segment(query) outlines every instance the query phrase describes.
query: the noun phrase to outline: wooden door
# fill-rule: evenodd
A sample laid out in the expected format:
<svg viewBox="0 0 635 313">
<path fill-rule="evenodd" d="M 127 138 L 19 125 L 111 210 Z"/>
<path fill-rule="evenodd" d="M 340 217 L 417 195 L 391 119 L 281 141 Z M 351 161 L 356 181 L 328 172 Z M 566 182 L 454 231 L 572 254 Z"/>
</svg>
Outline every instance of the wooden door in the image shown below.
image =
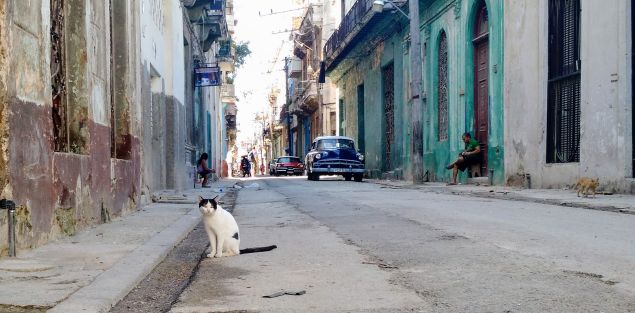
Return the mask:
<svg viewBox="0 0 635 313">
<path fill-rule="evenodd" d="M 489 105 L 489 37 L 488 16 L 487 9 L 483 1 L 477 15 L 473 42 L 474 46 L 474 109 L 475 137 L 481 145 L 482 157 L 481 175 L 485 176 L 488 175 L 487 168 L 488 155 Z"/>
</svg>

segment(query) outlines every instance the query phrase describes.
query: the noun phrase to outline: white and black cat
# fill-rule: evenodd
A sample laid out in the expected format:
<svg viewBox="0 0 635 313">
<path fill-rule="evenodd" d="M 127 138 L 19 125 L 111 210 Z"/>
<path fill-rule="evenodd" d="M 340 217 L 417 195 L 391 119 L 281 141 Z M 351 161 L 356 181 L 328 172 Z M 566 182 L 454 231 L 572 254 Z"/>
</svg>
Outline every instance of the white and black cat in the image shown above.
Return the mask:
<svg viewBox="0 0 635 313">
<path fill-rule="evenodd" d="M 240 240 L 238 226 L 233 216 L 227 211 L 222 208 L 217 202 L 218 196 L 212 199 L 205 199 L 199 196 L 199 208 L 203 216 L 204 225 L 210 241 L 210 252 L 206 257 L 215 257 L 219 258 L 223 256 L 232 256 L 242 254 L 269 251 L 278 247 L 276 245 L 239 250 Z"/>
</svg>

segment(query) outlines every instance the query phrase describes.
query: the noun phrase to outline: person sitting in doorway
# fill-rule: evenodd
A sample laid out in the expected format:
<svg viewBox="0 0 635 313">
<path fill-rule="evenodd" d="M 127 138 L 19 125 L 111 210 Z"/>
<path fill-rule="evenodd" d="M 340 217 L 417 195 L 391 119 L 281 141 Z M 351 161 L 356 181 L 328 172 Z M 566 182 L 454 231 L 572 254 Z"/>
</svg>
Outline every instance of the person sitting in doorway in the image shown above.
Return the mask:
<svg viewBox="0 0 635 313">
<path fill-rule="evenodd" d="M 215 171 L 208 167 L 207 162 L 209 157 L 207 153 L 203 153 L 200 157 L 197 163 L 197 173 L 203 177 L 202 187 L 205 188 L 209 188 L 211 187 L 207 185 L 208 181 L 208 178 L 209 174 L 213 173 Z"/>
<path fill-rule="evenodd" d="M 464 171 L 472 165 L 481 163 L 481 153 L 480 146 L 479 142 L 471 137 L 471 134 L 466 132 L 462 135 L 462 139 L 465 144 L 465 148 L 463 152 L 460 153 L 457 159 L 446 167 L 448 169 L 453 169 L 453 173 L 452 182 L 449 183 L 449 185 L 457 185 L 458 170 Z"/>
</svg>

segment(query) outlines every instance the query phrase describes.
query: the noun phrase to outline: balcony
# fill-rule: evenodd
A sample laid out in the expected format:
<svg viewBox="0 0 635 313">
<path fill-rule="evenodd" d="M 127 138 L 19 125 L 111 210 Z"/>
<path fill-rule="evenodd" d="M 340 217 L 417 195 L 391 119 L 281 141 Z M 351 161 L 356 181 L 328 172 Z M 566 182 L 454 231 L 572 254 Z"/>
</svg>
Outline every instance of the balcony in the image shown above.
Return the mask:
<svg viewBox="0 0 635 313">
<path fill-rule="evenodd" d="M 289 77 L 297 79 L 301 78 L 302 74 L 302 60 L 298 58 L 294 57 L 293 57 L 289 59 Z"/>
<path fill-rule="evenodd" d="M 216 56 L 219 66 L 224 73 L 231 72 L 235 71 L 235 64 L 234 59 L 235 61 L 236 50 L 234 45 L 231 39 L 225 39 L 219 40 L 219 50 Z"/>
<path fill-rule="evenodd" d="M 315 81 L 311 80 L 310 81 L 298 82 L 296 87 L 294 91 L 294 96 L 292 104 L 290 110 L 293 114 L 300 115 L 309 115 L 317 110 L 319 105 L 318 98 L 317 85 Z"/>
<path fill-rule="evenodd" d="M 333 33 L 324 46 L 324 54 L 327 71 L 337 64 L 338 57 L 344 52 L 346 51 L 349 45 L 361 32 L 364 29 L 374 16 L 378 14 L 372 11 L 372 8 L 374 0 L 357 0 L 350 9 L 337 29 Z"/>
<path fill-rule="evenodd" d="M 225 18 L 225 0 L 188 0 L 183 2 L 187 9 L 187 14 L 190 22 L 195 26 L 203 51 L 206 52 L 210 49 L 214 41 L 227 34 L 227 24 Z"/>
<path fill-rule="evenodd" d="M 221 101 L 224 103 L 230 103 L 234 104 L 236 103 L 235 90 L 235 86 L 232 84 L 223 84 L 221 87 Z"/>
</svg>

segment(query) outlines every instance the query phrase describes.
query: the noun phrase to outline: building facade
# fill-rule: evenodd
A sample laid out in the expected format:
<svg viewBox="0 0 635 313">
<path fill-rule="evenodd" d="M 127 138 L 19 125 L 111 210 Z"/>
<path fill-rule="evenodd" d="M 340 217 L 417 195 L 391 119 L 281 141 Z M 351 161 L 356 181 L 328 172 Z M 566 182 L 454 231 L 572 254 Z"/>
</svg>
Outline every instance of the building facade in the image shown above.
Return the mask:
<svg viewBox="0 0 635 313">
<path fill-rule="evenodd" d="M 579 176 L 599 177 L 605 190 L 633 191 L 632 24 L 631 1 L 617 1 L 601 11 L 602 2 L 589 0 L 504 1 L 500 0 L 420 0 L 420 28 L 418 34 L 422 42 L 423 157 L 425 178 L 429 181 L 449 181 L 451 173 L 444 168 L 462 151 L 461 133 L 468 132 L 481 143 L 483 160 L 477 170 L 469 174 L 483 177 L 494 183 L 538 187 L 559 187 L 572 185 Z M 366 153 L 366 168 L 370 177 L 393 177 L 411 179 L 411 113 L 409 35 L 408 17 L 387 6 L 383 12 L 374 12 L 372 0 L 342 1 L 345 6 L 343 21 L 324 47 L 326 71 L 339 88 L 338 133 L 356 138 L 360 149 Z M 403 2 L 399 8 L 407 13 L 408 6 Z M 462 175 L 461 180 L 465 182 L 469 175 Z"/>
<path fill-rule="evenodd" d="M 190 13 L 195 6 L 211 9 L 219 1 L 139 0 L 38 0 L 28 1 L 8 0 L 0 2 L 0 123 L 1 144 L 0 171 L 1 198 L 13 200 L 17 207 L 16 229 L 18 249 L 35 247 L 60 236 L 71 235 L 81 229 L 131 212 L 150 199 L 150 194 L 158 190 L 192 188 L 193 182 L 188 166 L 204 151 L 214 152 L 220 141 L 214 128 L 224 128 L 224 119 L 201 119 L 199 125 L 193 122 L 194 110 L 202 115 L 220 115 L 220 87 L 204 90 L 192 87 L 193 66 L 187 62 L 210 52 L 187 49 L 187 43 L 205 44 L 197 22 Z M 7 229 L 6 213 L 0 215 L 0 254 L 6 253 Z M 201 93 L 200 112 L 189 108 L 197 93 Z M 222 9 L 218 23 L 225 23 L 225 1 L 221 1 Z M 196 129 L 197 140 L 188 141 L 190 129 Z M 208 43 L 213 44 L 228 32 L 220 33 Z M 192 158 L 186 157 L 186 151 L 193 148 Z M 219 168 L 220 158 L 209 166 Z"/>
<path fill-rule="evenodd" d="M 340 19 L 340 13 L 339 6 L 333 5 L 333 1 L 321 0 L 317 1 L 301 0 L 294 3 L 303 9 L 301 16 L 294 18 L 292 38 L 293 56 L 287 59 L 288 98 L 289 104 L 285 110 L 290 114 L 287 123 L 290 128 L 291 148 L 288 153 L 303 158 L 309 150 L 312 140 L 321 135 L 332 135 L 336 133 L 336 126 L 335 119 L 337 112 L 336 100 L 337 96 L 336 86 L 328 78 L 321 81 L 319 76 L 323 54 L 323 46 L 325 41 L 333 32 Z"/>
<path fill-rule="evenodd" d="M 506 154 L 505 163 L 507 183 L 511 185 L 526 185 L 530 182 L 535 187 L 558 187 L 574 184 L 578 177 L 598 177 L 603 188 L 608 191 L 635 192 L 633 109 L 633 1 L 621 0 L 610 2 L 587 0 L 542 0 L 522 3 L 518 2 L 506 3 L 505 48 L 505 138 Z"/>
</svg>

